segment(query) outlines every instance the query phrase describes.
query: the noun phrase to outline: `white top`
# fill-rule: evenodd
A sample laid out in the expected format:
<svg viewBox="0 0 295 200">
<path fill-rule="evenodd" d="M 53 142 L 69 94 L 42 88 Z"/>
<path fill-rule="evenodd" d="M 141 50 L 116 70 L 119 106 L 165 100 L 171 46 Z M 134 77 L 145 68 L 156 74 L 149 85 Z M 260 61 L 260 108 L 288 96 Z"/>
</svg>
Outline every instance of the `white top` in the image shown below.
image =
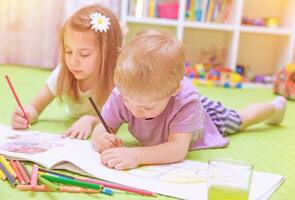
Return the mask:
<svg viewBox="0 0 295 200">
<path fill-rule="evenodd" d="M 70 116 L 75 117 L 80 117 L 84 115 L 90 114 L 95 115 L 95 112 L 88 98 L 89 97 L 91 96 L 91 90 L 88 90 L 84 92 L 79 89 L 79 94 L 80 100 L 77 104 L 77 102 L 73 102 L 70 97 L 66 96 L 62 96 L 62 98 L 66 105 L 66 111 Z M 46 82 L 47 85 L 51 93 L 56 97 L 57 95 L 57 82 L 61 67 L 57 66 L 48 78 Z"/>
</svg>

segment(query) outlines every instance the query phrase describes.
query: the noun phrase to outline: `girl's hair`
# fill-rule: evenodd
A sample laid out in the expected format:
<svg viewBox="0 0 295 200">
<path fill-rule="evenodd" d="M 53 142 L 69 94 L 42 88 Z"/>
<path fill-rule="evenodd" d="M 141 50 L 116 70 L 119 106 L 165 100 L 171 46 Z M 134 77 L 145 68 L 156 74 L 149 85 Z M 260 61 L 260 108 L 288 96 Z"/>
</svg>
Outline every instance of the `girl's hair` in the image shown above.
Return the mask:
<svg viewBox="0 0 295 200">
<path fill-rule="evenodd" d="M 92 89 L 92 95 L 99 108 L 101 108 L 107 99 L 110 93 L 114 86 L 113 77 L 117 59 L 120 49 L 122 45 L 122 35 L 119 23 L 116 17 L 113 12 L 99 5 L 93 5 L 86 7 L 82 8 L 75 13 L 68 19 L 66 21 L 61 29 L 60 34 L 59 44 L 60 48 L 60 55 L 61 69 L 60 73 L 58 77 L 57 86 L 57 97 L 58 95 L 62 101 L 62 95 L 67 95 L 75 102 L 79 102 L 79 93 L 78 82 L 68 68 L 65 61 L 64 35 L 67 28 L 70 28 L 75 31 L 85 32 L 89 31 L 93 31 L 95 35 L 97 41 L 93 41 L 98 44 L 99 60 L 97 68 L 98 68 L 97 79 L 96 83 Z M 107 32 L 103 32 L 99 31 L 95 32 L 91 29 L 92 25 L 90 23 L 91 19 L 89 15 L 96 12 L 100 13 L 110 19 L 110 24 L 109 28 Z"/>
<path fill-rule="evenodd" d="M 173 94 L 180 85 L 180 83 L 184 76 L 184 66 L 185 56 L 184 47 L 182 43 L 176 39 L 162 32 L 154 30 L 148 30 L 138 33 L 133 40 L 123 48 L 118 60 L 114 76 L 115 85 L 130 98 L 138 100 L 159 100 Z"/>
</svg>

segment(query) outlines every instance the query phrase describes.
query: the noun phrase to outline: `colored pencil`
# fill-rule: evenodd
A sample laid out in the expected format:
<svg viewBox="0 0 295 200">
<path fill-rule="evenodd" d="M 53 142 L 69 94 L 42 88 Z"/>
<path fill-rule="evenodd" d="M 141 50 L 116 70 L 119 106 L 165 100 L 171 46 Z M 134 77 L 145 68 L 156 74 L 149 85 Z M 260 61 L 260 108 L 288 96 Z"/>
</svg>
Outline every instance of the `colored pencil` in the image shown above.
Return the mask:
<svg viewBox="0 0 295 200">
<path fill-rule="evenodd" d="M 38 165 L 36 164 L 34 164 L 32 170 L 32 174 L 30 184 L 32 188 L 36 187 L 37 185 L 38 171 Z"/>
<path fill-rule="evenodd" d="M 16 160 L 15 159 L 15 163 L 18 169 L 22 175 L 24 179 L 25 183 L 26 184 L 30 184 L 30 180 L 31 178 L 29 173 L 27 169 L 20 161 Z"/>
<path fill-rule="evenodd" d="M 36 185 L 33 190 L 32 186 L 31 188 L 31 185 L 18 185 L 17 184 L 16 189 L 19 189 L 25 191 L 39 191 L 46 192 L 50 192 L 51 190 L 44 185 Z"/>
<path fill-rule="evenodd" d="M 61 176 L 67 178 L 71 178 L 72 180 L 73 177 L 69 175 L 63 174 L 65 173 L 57 172 L 55 171 L 42 168 L 39 168 L 39 171 L 54 175 Z"/>
<path fill-rule="evenodd" d="M 87 179 L 78 177 L 71 176 L 66 174 L 54 171 L 41 168 L 39 170 L 50 174 L 55 175 L 66 178 L 74 179 L 80 181 L 85 182 L 102 185 L 104 187 L 120 190 L 132 193 L 134 193 L 147 196 L 155 196 L 156 194 L 152 192 L 136 188 L 113 183 L 105 181 L 92 179 L 88 178 Z"/>
<path fill-rule="evenodd" d="M 102 192 L 99 190 L 89 189 L 78 187 L 60 186 L 58 186 L 58 191 L 64 192 L 79 193 L 97 193 Z M 25 191 L 40 191 L 47 192 L 52 191 L 49 188 L 44 185 L 37 185 L 33 190 L 30 185 L 19 185 L 15 188 Z"/>
<path fill-rule="evenodd" d="M 12 168 L 9 163 L 5 158 L 4 156 L 0 155 L 0 163 L 2 163 L 2 164 L 10 174 L 11 175 L 12 175 L 15 179 L 17 175 L 16 174 Z"/>
<path fill-rule="evenodd" d="M 72 185 L 81 187 L 86 188 L 100 190 L 104 187 L 100 186 L 102 185 L 90 183 L 80 181 L 73 179 L 63 177 L 59 176 L 55 176 L 43 174 L 41 177 L 47 179 L 47 180 L 52 182 L 61 183 L 67 185 Z"/>
<path fill-rule="evenodd" d="M 92 179 L 88 178 L 87 179 L 83 178 L 81 178 L 75 177 L 76 180 L 78 180 L 91 183 L 98 184 L 102 185 L 102 186 L 110 188 L 124 191 L 132 193 L 134 193 L 147 196 L 155 196 L 156 194 L 152 192 L 136 188 L 122 185 L 121 184 L 117 184 L 105 181 Z"/>
<path fill-rule="evenodd" d="M 8 181 L 12 187 L 15 187 L 17 184 L 15 179 L 8 171 L 2 163 L 0 163 L 0 168 L 5 175 L 7 177 Z"/>
<path fill-rule="evenodd" d="M 2 180 L 6 180 L 6 176 L 5 175 L 2 171 L 1 169 L 0 171 L 0 177 Z"/>
<path fill-rule="evenodd" d="M 107 132 L 111 133 L 111 131 L 104 120 L 100 112 L 92 98 L 93 97 L 89 97 L 89 99 L 94 109 L 101 121 L 103 125 Z"/>
<path fill-rule="evenodd" d="M 24 179 L 21 173 L 17 167 L 17 166 L 14 160 L 10 160 L 10 162 L 9 160 L 10 164 L 15 172 L 17 176 L 17 178 L 20 184 L 26 184 Z"/>
<path fill-rule="evenodd" d="M 82 193 L 98 193 L 102 191 L 100 190 L 88 189 L 79 187 L 75 187 L 63 186 L 59 186 L 59 191 L 64 192 Z"/>
<path fill-rule="evenodd" d="M 31 178 L 31 174 L 25 165 L 25 163 L 24 165 L 21 161 L 20 163 L 21 165 L 28 176 L 30 178 Z"/>
<path fill-rule="evenodd" d="M 41 175 L 38 175 L 38 180 L 48 188 L 52 191 L 57 191 L 58 189 L 58 185 L 55 184 L 41 177 Z"/>
<path fill-rule="evenodd" d="M 9 75 L 5 75 L 5 77 L 12 92 L 18 105 L 21 109 L 24 115 L 24 116 L 28 123 L 29 123 L 29 119 L 19 99 L 10 80 L 8 76 Z"/>
</svg>

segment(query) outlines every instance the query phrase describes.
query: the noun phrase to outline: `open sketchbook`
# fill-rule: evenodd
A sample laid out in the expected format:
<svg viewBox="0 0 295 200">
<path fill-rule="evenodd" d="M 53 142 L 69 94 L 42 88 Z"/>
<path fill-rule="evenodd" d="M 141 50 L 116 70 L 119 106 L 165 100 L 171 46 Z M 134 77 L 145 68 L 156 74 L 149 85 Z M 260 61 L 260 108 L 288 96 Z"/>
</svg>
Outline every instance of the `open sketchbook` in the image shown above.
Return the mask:
<svg viewBox="0 0 295 200">
<path fill-rule="evenodd" d="M 63 138 L 58 135 L 51 134 L 33 131 L 19 131 L 13 130 L 9 127 L 0 124 L 0 154 L 17 159 L 31 161 L 50 169 L 63 169 L 121 184 L 134 187 L 169 196 L 185 199 L 207 199 L 207 188 L 206 183 L 207 167 L 207 163 L 191 161 L 186 160 L 182 162 L 174 164 L 158 165 L 145 166 L 130 170 L 123 171 L 119 171 L 107 168 L 101 164 L 99 153 L 95 152 L 92 147 L 91 142 L 87 141 Z M 266 199 L 277 189 L 284 180 L 283 176 L 274 174 L 259 172 L 254 172 L 253 175 L 250 196 L 250 200 Z"/>
</svg>

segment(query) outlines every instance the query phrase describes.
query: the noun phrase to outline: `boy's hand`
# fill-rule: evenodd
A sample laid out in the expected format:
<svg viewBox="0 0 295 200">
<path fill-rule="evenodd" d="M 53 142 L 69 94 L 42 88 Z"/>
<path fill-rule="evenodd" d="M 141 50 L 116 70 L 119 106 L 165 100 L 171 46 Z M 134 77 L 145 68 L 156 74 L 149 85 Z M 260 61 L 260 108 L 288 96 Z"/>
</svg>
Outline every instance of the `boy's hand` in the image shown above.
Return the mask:
<svg viewBox="0 0 295 200">
<path fill-rule="evenodd" d="M 35 107 L 33 105 L 29 105 L 25 107 L 24 106 L 24 110 L 26 114 L 29 119 L 29 121 L 27 121 L 23 112 L 20 107 L 17 107 L 14 112 L 12 116 L 11 122 L 12 128 L 17 129 L 27 129 L 31 123 L 37 121 L 39 114 Z"/>
<path fill-rule="evenodd" d="M 95 118 L 92 116 L 83 116 L 75 122 L 67 131 L 63 133 L 63 137 L 68 137 L 72 139 L 74 138 L 81 139 L 86 139 L 90 136 L 93 129 L 93 126 Z"/>
<path fill-rule="evenodd" d="M 113 168 L 119 170 L 129 169 L 136 168 L 140 163 L 139 164 L 139 159 L 140 155 L 137 149 L 135 148 L 122 147 L 119 147 L 115 148 L 109 149 L 102 151 L 101 156 L 101 162 L 105 165 L 111 168 Z"/>
<path fill-rule="evenodd" d="M 99 133 L 97 132 L 93 133 L 93 139 L 92 141 L 94 149 L 100 153 L 103 151 L 111 148 L 120 147 L 122 146 L 122 142 L 121 139 L 114 134 L 109 133 L 105 131 Z"/>
</svg>

